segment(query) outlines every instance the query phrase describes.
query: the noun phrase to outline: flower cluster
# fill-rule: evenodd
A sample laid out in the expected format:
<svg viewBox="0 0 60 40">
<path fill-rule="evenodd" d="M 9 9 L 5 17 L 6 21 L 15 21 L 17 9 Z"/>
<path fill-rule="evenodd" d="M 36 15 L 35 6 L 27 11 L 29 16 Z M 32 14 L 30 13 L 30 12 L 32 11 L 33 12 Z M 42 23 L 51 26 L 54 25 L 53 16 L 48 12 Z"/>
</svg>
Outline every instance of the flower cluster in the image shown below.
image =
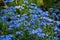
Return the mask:
<svg viewBox="0 0 60 40">
<path fill-rule="evenodd" d="M 7 8 L 2 10 L 0 10 L 0 22 L 3 25 L 1 26 L 1 30 L 0 31 L 3 31 L 1 32 L 2 35 L 0 36 L 0 40 L 25 40 L 25 39 L 27 40 L 28 39 L 30 38 L 30 39 L 32 38 L 34 40 L 33 38 L 35 36 L 36 39 L 38 38 L 38 40 L 41 38 L 43 38 L 43 40 L 45 40 L 44 38 L 46 37 L 47 39 L 46 40 L 59 40 L 59 38 L 58 37 L 60 37 L 60 14 L 59 13 L 60 13 L 60 10 L 59 9 L 56 9 L 56 10 L 52 8 L 49 8 L 49 11 L 43 11 L 42 9 L 37 7 L 37 5 L 35 3 L 31 3 L 30 5 L 28 1 L 24 0 L 24 2 L 23 3 L 24 5 L 21 6 L 21 7 L 20 6 L 15 6 L 14 8 L 13 6 Z M 4 2 L 13 2 L 13 0 L 5 0 Z M 51 31 L 51 29 L 50 28 L 52 28 L 52 33 L 48 31 Z M 25 7 L 24 5 L 26 5 Z M 17 10 L 19 11 L 17 12 Z M 53 36 L 51 36 L 53 34 Z M 4 34 L 6 34 L 4 35 Z M 14 36 L 16 36 L 14 37 Z M 38 37 L 36 38 L 36 37 Z M 18 8 L 19 7 L 19 8 Z M 49 29 L 48 29 L 49 28 Z M 8 34 L 8 35 L 7 34 Z M 54 37 L 53 37 L 54 36 Z M 25 37 L 26 37 L 26 38 Z M 24 38 L 24 39 L 23 39 Z"/>
</svg>

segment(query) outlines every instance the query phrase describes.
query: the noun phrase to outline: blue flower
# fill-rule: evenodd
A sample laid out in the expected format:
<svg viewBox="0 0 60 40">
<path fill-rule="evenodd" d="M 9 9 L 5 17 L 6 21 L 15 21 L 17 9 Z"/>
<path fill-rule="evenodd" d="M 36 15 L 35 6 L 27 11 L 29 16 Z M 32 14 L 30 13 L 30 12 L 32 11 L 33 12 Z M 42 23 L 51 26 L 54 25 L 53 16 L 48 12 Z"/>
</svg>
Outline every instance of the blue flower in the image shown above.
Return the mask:
<svg viewBox="0 0 60 40">
<path fill-rule="evenodd" d="M 36 34 L 36 31 L 34 30 L 33 29 L 31 33 L 33 34 Z"/>
<path fill-rule="evenodd" d="M 2 20 L 4 20 L 8 17 L 4 15 L 4 16 L 1 17 Z"/>
<path fill-rule="evenodd" d="M 46 24 L 46 22 L 39 20 L 38 21 L 38 26 L 45 26 Z"/>
<path fill-rule="evenodd" d="M 52 8 L 48 9 L 52 12 L 54 12 L 54 8 Z"/>
<path fill-rule="evenodd" d="M 58 29 L 58 32 L 60 32 L 60 29 Z"/>
<path fill-rule="evenodd" d="M 9 27 L 8 30 L 13 30 L 13 28 L 11 27 Z"/>
<path fill-rule="evenodd" d="M 15 0 L 4 0 L 4 2 L 13 2 Z"/>
<path fill-rule="evenodd" d="M 28 4 L 28 1 L 24 1 L 24 4 Z"/>
<path fill-rule="evenodd" d="M 54 32 L 55 36 L 58 32 L 56 31 Z"/>
<path fill-rule="evenodd" d="M 57 13 L 53 13 L 52 16 L 53 18 L 57 18 L 58 20 L 58 15 L 55 14 Z"/>
<path fill-rule="evenodd" d="M 31 9 L 29 9 L 28 12 L 32 14 L 36 12 L 35 11 Z"/>
<path fill-rule="evenodd" d="M 49 15 L 48 11 L 47 11 L 40 13 L 41 17 L 48 17 Z"/>
<path fill-rule="evenodd" d="M 25 21 L 25 26 L 29 26 L 31 24 L 27 21 Z"/>
<path fill-rule="evenodd" d="M 54 37 L 53 40 L 59 40 L 58 37 Z"/>
<path fill-rule="evenodd" d="M 54 27 L 55 32 L 57 29 L 58 31 L 58 27 Z"/>
<path fill-rule="evenodd" d="M 41 33 L 42 31 L 42 29 L 41 28 L 37 28 L 35 31 L 38 33 Z"/>
<path fill-rule="evenodd" d="M 33 34 L 37 34 L 42 32 L 42 29 L 41 28 L 37 28 L 35 31 L 33 28 L 32 33 Z"/>
<path fill-rule="evenodd" d="M 17 31 L 16 34 L 21 34 L 23 32 L 21 31 Z"/>
<path fill-rule="evenodd" d="M 59 25 L 60 25 L 60 21 L 56 21 L 56 24 Z"/>
<path fill-rule="evenodd" d="M 1 13 L 7 13 L 7 9 L 3 9 L 2 11 L 1 9 Z"/>
<path fill-rule="evenodd" d="M 14 12 L 8 12 L 8 15 L 14 15 Z"/>
<path fill-rule="evenodd" d="M 35 8 L 33 9 L 37 8 L 36 4 L 32 3 L 30 3 L 32 4 L 28 6 L 31 8 Z"/>
<path fill-rule="evenodd" d="M 42 18 L 48 22 L 53 22 L 54 20 L 47 17 L 44 17 Z"/>
<path fill-rule="evenodd" d="M 49 16 L 49 12 L 47 11 L 45 11 L 45 15 L 48 16 Z"/>
<path fill-rule="evenodd" d="M 37 21 L 38 19 L 38 15 L 35 14 L 33 15 L 34 14 L 30 15 L 32 21 Z"/>
<path fill-rule="evenodd" d="M 14 36 L 10 34 L 8 35 L 3 35 L 1 36 L 1 40 L 12 40 L 10 39 Z"/>
<path fill-rule="evenodd" d="M 36 13 L 42 13 L 43 12 L 40 8 L 36 8 L 34 9 Z"/>
<path fill-rule="evenodd" d="M 9 12 L 15 12 L 16 10 L 16 8 L 11 6 L 12 7 L 8 7 L 7 10 Z"/>
<path fill-rule="evenodd" d="M 16 23 L 18 24 L 15 24 L 15 28 L 20 27 L 20 23 Z"/>
<path fill-rule="evenodd" d="M 36 22 L 34 20 L 30 20 L 29 22 L 30 24 L 34 24 Z"/>
<path fill-rule="evenodd" d="M 24 17 L 26 19 L 29 17 L 25 14 L 23 14 L 22 17 Z"/>
<path fill-rule="evenodd" d="M 43 33 L 37 33 L 37 36 L 40 37 L 44 38 L 45 34 Z"/>
</svg>

